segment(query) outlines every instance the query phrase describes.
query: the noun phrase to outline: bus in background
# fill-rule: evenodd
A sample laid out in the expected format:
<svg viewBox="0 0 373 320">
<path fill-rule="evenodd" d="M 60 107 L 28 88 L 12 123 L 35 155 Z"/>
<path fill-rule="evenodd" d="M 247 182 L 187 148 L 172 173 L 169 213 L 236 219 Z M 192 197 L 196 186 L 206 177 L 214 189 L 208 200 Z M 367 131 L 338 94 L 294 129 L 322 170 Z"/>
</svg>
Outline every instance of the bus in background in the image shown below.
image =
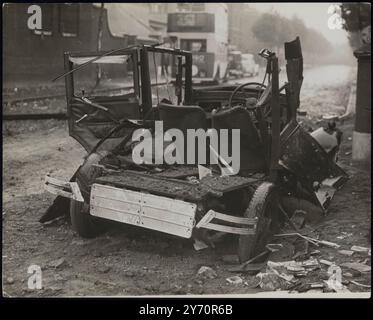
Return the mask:
<svg viewBox="0 0 373 320">
<path fill-rule="evenodd" d="M 167 24 L 167 32 L 170 39 L 172 39 L 174 48 L 191 51 L 193 54 L 193 65 L 192 70 L 194 83 L 201 83 L 220 82 L 225 78 L 228 61 L 228 9 L 226 4 L 220 3 L 170 3 Z"/>
<path fill-rule="evenodd" d="M 255 62 L 254 57 L 254 55 L 249 53 L 243 53 L 241 56 L 242 69 L 243 69 L 244 76 L 251 76 L 249 77 L 257 76 L 259 73 L 259 65 Z"/>
</svg>

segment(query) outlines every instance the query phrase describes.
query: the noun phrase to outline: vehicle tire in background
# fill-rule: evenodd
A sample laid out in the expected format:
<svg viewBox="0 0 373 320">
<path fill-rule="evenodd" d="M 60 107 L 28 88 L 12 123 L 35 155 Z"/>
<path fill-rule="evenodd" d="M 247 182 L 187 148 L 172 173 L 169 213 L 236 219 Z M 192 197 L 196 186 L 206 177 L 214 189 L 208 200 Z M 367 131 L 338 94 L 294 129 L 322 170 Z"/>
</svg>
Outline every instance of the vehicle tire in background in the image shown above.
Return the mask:
<svg viewBox="0 0 373 320">
<path fill-rule="evenodd" d="M 279 196 L 276 187 L 271 182 L 263 182 L 255 191 L 247 209 L 244 214 L 244 217 L 253 218 L 257 217 L 257 226 L 254 234 L 250 235 L 242 235 L 239 237 L 238 254 L 240 262 L 242 263 L 250 259 L 263 252 L 268 242 L 274 233 L 277 232 L 278 226 L 279 207 L 278 206 Z"/>
<path fill-rule="evenodd" d="M 88 238 L 92 238 L 97 236 L 105 231 L 105 222 L 101 221 L 94 217 L 89 214 L 89 206 L 88 204 L 70 199 L 70 213 L 71 223 L 74 231 L 76 231 L 81 237 Z"/>
</svg>

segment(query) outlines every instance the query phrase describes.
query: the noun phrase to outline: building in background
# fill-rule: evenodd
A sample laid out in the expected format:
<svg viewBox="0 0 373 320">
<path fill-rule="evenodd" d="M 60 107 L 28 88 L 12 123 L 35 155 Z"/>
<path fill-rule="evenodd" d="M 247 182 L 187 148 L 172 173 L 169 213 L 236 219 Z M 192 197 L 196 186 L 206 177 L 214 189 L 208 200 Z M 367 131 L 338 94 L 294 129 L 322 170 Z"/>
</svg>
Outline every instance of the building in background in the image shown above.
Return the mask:
<svg viewBox="0 0 373 320">
<path fill-rule="evenodd" d="M 226 3 L 168 3 L 168 22 L 167 29 L 168 35 L 174 46 L 183 50 L 192 51 L 193 55 L 193 65 L 192 70 L 193 76 L 196 81 L 205 81 L 218 80 L 224 78 L 227 66 L 228 52 L 228 11 Z"/>
<path fill-rule="evenodd" d="M 108 21 L 110 30 L 114 35 L 123 36 L 131 36 L 135 37 L 140 41 L 154 41 L 152 40 L 161 41 L 166 36 L 167 18 L 167 3 L 106 3 L 105 6 L 108 12 Z"/>
<path fill-rule="evenodd" d="M 152 38 L 156 38 L 157 40 L 161 42 L 166 36 L 167 38 L 167 19 L 168 7 L 168 3 L 149 3 L 149 19 L 148 19 L 150 27 L 154 30 L 151 35 Z"/>
<path fill-rule="evenodd" d="M 49 79 L 63 72 L 63 63 L 62 56 L 64 51 L 94 51 L 99 47 L 104 50 L 122 47 L 137 43 L 152 43 L 161 42 L 168 37 L 168 14 L 175 17 L 179 14 L 188 14 L 192 13 L 198 16 L 194 32 L 183 32 L 183 40 L 178 42 L 183 49 L 194 50 L 200 45 L 199 51 L 214 54 L 217 59 L 222 61 L 219 65 L 208 62 L 203 73 L 213 76 L 224 73 L 228 44 L 235 45 L 237 49 L 243 52 L 255 53 L 262 47 L 251 33 L 251 26 L 260 15 L 247 4 L 238 3 L 105 3 L 102 11 L 101 4 L 79 3 L 34 3 L 42 8 L 42 30 L 30 30 L 27 26 L 29 3 L 10 3 L 3 6 L 3 82 L 5 87 L 17 87 L 35 82 L 50 84 Z M 102 18 L 102 29 L 101 42 L 98 47 L 98 39 L 100 14 Z M 180 35 L 180 29 L 171 32 L 175 37 L 175 32 Z M 200 30 L 212 27 L 206 33 Z M 204 65 L 203 58 L 199 64 Z M 192 40 L 202 40 L 198 43 Z M 198 31 L 199 26 L 203 28 Z"/>
<path fill-rule="evenodd" d="M 30 15 L 27 10 L 31 4 L 25 3 L 8 3 L 3 6 L 3 87 L 7 89 L 25 86 L 47 86 L 52 85 L 50 80 L 63 72 L 63 52 L 68 51 L 95 51 L 98 47 L 98 39 L 100 14 L 102 18 L 101 28 L 102 32 L 100 46 L 102 50 L 124 47 L 137 43 L 154 43 L 166 35 L 166 24 L 167 14 L 162 12 L 168 8 L 166 4 L 160 4 L 158 13 L 153 5 L 149 3 L 105 4 L 103 11 L 100 4 L 80 3 L 33 3 L 41 7 L 42 17 L 42 30 L 30 30 L 26 24 Z"/>
</svg>

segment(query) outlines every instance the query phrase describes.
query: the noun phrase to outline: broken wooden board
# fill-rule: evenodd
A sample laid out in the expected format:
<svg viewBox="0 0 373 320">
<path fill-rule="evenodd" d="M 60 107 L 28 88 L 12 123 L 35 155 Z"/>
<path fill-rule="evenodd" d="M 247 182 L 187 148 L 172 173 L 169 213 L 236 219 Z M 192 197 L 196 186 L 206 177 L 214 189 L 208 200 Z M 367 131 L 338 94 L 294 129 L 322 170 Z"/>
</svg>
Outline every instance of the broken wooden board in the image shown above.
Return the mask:
<svg viewBox="0 0 373 320">
<path fill-rule="evenodd" d="M 350 269 L 355 270 L 362 273 L 369 272 L 371 271 L 371 266 L 366 265 L 366 264 L 355 262 L 349 262 L 341 264 L 341 267 L 345 267 Z"/>
</svg>

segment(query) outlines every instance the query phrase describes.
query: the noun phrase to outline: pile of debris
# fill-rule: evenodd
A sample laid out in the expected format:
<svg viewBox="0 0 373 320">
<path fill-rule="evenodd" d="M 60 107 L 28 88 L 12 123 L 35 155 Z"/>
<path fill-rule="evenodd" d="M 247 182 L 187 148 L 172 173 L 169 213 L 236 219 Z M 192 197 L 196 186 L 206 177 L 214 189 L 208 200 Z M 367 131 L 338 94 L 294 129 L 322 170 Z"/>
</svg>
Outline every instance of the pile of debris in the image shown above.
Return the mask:
<svg viewBox="0 0 373 320">
<path fill-rule="evenodd" d="M 288 237 L 297 237 L 296 241 L 291 242 L 285 241 L 282 243 L 268 244 L 265 251 L 253 258 L 243 264 L 231 266 L 228 270 L 232 272 L 239 273 L 244 277 L 248 274 L 255 277 L 254 285 L 251 287 L 259 287 L 263 290 L 268 291 L 288 290 L 290 292 L 349 292 L 347 285 L 353 284 L 355 286 L 361 288 L 370 288 L 370 284 L 364 284 L 353 279 L 371 271 L 370 263 L 371 249 L 359 246 L 352 246 L 349 250 L 345 249 L 339 250 L 340 245 L 329 241 L 321 240 L 297 233 L 275 235 L 282 238 Z M 322 247 L 331 248 L 340 254 L 351 257 L 356 253 L 366 255 L 365 259 L 361 261 L 346 262 L 339 265 L 335 263 L 321 258 L 321 251 L 310 247 Z M 235 283 L 243 283 L 250 286 L 248 282 L 243 281 L 241 277 L 235 275 Z M 290 255 L 291 260 L 279 261 L 282 258 L 289 258 Z M 227 281 L 232 284 L 232 279 L 228 277 Z M 238 281 L 240 277 L 242 281 Z"/>
</svg>

